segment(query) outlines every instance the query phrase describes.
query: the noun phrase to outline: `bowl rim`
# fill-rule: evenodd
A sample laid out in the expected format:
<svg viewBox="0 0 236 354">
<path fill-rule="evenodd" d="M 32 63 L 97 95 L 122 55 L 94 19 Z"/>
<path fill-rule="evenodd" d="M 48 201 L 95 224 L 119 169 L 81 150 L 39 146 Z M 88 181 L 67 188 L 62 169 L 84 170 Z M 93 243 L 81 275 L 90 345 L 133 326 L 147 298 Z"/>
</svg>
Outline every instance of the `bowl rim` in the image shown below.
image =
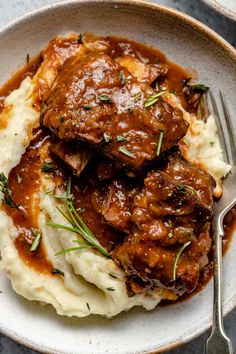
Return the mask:
<svg viewBox="0 0 236 354">
<path fill-rule="evenodd" d="M 205 3 L 207 5 L 213 9 L 218 12 L 222 15 L 233 21 L 236 21 L 236 12 L 233 11 L 229 9 L 225 6 L 221 4 L 216 0 L 203 0 Z"/>
<path fill-rule="evenodd" d="M 167 16 L 176 17 L 183 22 L 192 28 L 197 30 L 204 34 L 209 40 L 214 42 L 225 51 L 225 52 L 232 60 L 236 62 L 236 49 L 216 32 L 198 20 L 178 10 L 146 0 L 62 0 L 56 3 L 43 6 L 38 9 L 30 11 L 19 17 L 11 21 L 6 25 L 0 28 L 0 37 L 8 33 L 15 31 L 19 27 L 39 16 L 44 15 L 48 11 L 73 5 L 80 4 L 91 3 L 95 5 L 100 3 L 111 3 L 114 7 L 117 6 L 124 5 L 132 7 L 136 7 L 140 9 L 145 8 L 153 11 L 157 10 L 167 15 Z M 209 318 L 205 320 L 203 327 L 196 332 L 190 333 L 188 337 L 180 341 L 168 344 L 164 347 L 156 349 L 154 348 L 147 348 L 142 354 L 155 353 L 162 353 L 178 347 L 196 338 L 205 332 L 211 325 L 211 319 Z M 43 345 L 37 346 L 25 337 L 19 336 L 16 332 L 0 328 L 0 333 L 25 346 L 38 352 L 54 354 L 53 349 L 48 348 Z M 225 306 L 224 311 L 224 316 L 228 314 L 236 305 L 236 293 L 228 302 Z M 57 351 L 58 354 L 65 354 L 65 352 Z M 210 0 L 202 0 L 209 4 Z"/>
</svg>

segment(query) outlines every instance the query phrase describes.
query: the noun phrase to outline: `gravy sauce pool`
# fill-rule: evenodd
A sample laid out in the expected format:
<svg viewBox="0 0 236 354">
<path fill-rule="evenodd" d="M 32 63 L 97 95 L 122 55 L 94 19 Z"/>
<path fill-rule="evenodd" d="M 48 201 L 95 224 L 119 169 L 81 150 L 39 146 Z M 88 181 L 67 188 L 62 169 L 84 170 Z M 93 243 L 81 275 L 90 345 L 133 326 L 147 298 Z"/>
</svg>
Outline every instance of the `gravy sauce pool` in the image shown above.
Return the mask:
<svg viewBox="0 0 236 354">
<path fill-rule="evenodd" d="M 42 162 L 40 155 L 40 150 L 45 141 L 50 139 L 47 135 L 46 131 L 39 129 L 34 131 L 34 137 L 22 158 L 18 166 L 12 169 L 9 176 L 9 187 L 11 191 L 13 200 L 21 205 L 19 210 L 10 208 L 5 205 L 5 210 L 12 218 L 19 231 L 19 236 L 15 241 L 15 245 L 21 258 L 36 270 L 40 272 L 45 272 L 51 275 L 52 265 L 48 258 L 42 242 L 34 253 L 30 251 L 31 244 L 34 237 L 34 232 L 38 230 L 37 219 L 39 211 L 39 201 L 37 197 L 39 190 L 39 173 Z M 73 184 L 76 203 L 76 208 L 82 208 L 82 216 L 84 220 L 94 233 L 103 246 L 111 250 L 124 236 L 103 222 L 91 202 L 92 197 L 96 189 L 97 183 L 95 176 L 95 171 L 91 167 L 86 169 L 79 179 L 74 178 Z M 183 94 L 183 86 L 182 81 L 190 76 L 187 72 L 177 65 L 167 60 L 164 54 L 157 50 L 134 42 L 114 37 L 108 38 L 111 48 L 111 54 L 115 57 L 135 49 L 137 55 L 143 62 L 156 63 L 166 63 L 169 67 L 169 71 L 164 80 L 159 84 L 164 85 L 169 89 L 176 91 L 181 100 L 183 106 L 186 110 L 188 106 Z M 19 87 L 23 79 L 27 76 L 33 77 L 41 63 L 41 56 L 39 55 L 13 76 L 0 90 L 0 113 L 4 106 L 4 100 L 11 92 Z M 236 229 L 236 207 L 226 216 L 224 224 L 225 234 L 223 242 L 223 249 L 224 255 L 230 244 L 231 237 Z M 213 265 L 212 256 L 214 255 L 210 254 L 210 263 L 202 270 L 198 285 L 194 293 L 202 290 L 212 275 Z M 56 173 L 65 179 L 66 173 L 58 167 Z M 189 298 L 189 295 L 181 297 L 178 301 Z M 57 50 L 56 45 L 54 45 L 54 50 Z M 164 301 L 162 304 L 171 303 Z M 56 160 L 54 166 L 58 166 Z"/>
</svg>

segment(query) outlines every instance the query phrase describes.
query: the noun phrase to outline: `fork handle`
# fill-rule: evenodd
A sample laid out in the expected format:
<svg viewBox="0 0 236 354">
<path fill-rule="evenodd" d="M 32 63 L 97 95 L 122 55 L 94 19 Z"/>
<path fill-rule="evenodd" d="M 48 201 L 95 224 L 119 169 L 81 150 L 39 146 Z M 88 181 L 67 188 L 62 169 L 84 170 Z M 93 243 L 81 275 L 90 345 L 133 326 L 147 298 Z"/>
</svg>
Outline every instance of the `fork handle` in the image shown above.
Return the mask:
<svg viewBox="0 0 236 354">
<path fill-rule="evenodd" d="M 220 216 L 214 218 L 213 223 L 213 229 L 214 251 L 214 285 L 213 308 L 213 318 L 212 331 L 206 345 L 206 354 L 233 354 L 233 349 L 231 340 L 227 336 L 224 330 L 222 310 L 222 240 L 224 233 Z"/>
</svg>

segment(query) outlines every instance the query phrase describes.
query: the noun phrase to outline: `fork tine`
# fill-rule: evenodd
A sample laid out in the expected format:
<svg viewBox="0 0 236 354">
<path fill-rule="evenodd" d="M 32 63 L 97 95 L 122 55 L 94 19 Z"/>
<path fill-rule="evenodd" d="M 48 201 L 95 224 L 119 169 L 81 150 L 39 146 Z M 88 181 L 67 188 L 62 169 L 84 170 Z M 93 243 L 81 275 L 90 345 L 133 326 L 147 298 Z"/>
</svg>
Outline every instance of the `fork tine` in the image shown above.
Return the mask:
<svg viewBox="0 0 236 354">
<path fill-rule="evenodd" d="M 209 92 L 209 94 L 207 94 L 207 104 L 209 111 L 215 118 L 217 128 L 217 132 L 219 137 L 220 143 L 222 147 L 223 153 L 223 157 L 226 162 L 227 160 L 227 163 L 230 163 L 229 155 L 228 153 L 227 144 L 223 131 L 223 126 L 218 109 L 216 103 L 214 96 L 212 92 Z"/>
<path fill-rule="evenodd" d="M 225 97 L 222 91 L 220 89 L 220 95 L 222 106 L 226 124 L 229 142 L 230 145 L 229 146 L 227 150 L 231 165 L 235 165 L 236 163 L 236 142 L 233 124 L 231 119 L 230 115 L 226 102 Z"/>
</svg>

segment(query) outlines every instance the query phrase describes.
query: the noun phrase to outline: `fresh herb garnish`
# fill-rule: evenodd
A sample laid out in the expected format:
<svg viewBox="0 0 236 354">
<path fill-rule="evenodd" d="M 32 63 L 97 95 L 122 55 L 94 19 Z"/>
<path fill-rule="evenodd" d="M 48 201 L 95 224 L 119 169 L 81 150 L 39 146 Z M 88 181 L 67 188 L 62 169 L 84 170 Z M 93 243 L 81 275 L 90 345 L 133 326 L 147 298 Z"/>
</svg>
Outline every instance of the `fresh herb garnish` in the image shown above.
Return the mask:
<svg viewBox="0 0 236 354">
<path fill-rule="evenodd" d="M 183 184 L 179 184 L 177 185 L 176 186 L 176 187 L 179 191 L 184 192 L 186 191 L 186 188 L 187 186 Z"/>
<path fill-rule="evenodd" d="M 127 140 L 126 137 L 121 136 L 117 136 L 116 138 L 117 142 L 125 142 Z"/>
<path fill-rule="evenodd" d="M 209 87 L 202 84 L 195 84 L 194 86 L 193 84 L 194 91 L 198 93 L 202 93 L 201 94 L 205 93 L 209 91 Z"/>
<path fill-rule="evenodd" d="M 3 194 L 4 196 L 4 200 L 5 204 L 12 208 L 20 209 L 19 208 L 19 204 L 16 204 L 14 200 L 12 199 L 11 195 L 11 191 L 9 189 L 8 184 L 8 180 L 4 173 L 0 173 L 0 185 L 1 189 L 0 190 Z"/>
<path fill-rule="evenodd" d="M 89 303 L 86 303 L 88 309 L 90 312 L 90 307 Z"/>
<path fill-rule="evenodd" d="M 60 251 L 55 254 L 59 255 L 67 253 L 71 251 L 85 249 L 92 249 L 90 248 L 96 249 L 106 257 L 110 258 L 110 254 L 107 251 L 99 242 L 95 236 L 84 222 L 80 215 L 78 213 L 74 206 L 73 201 L 73 196 L 71 192 L 71 180 L 69 180 L 67 186 L 66 200 L 63 196 L 64 203 L 61 207 L 57 207 L 57 209 L 65 219 L 69 222 L 70 226 L 48 222 L 47 225 L 55 228 L 67 230 L 82 236 L 83 240 L 73 240 L 81 245 L 79 246 L 66 249 Z"/>
<path fill-rule="evenodd" d="M 177 94 L 176 90 L 172 89 L 168 92 L 175 95 L 177 95 Z"/>
<path fill-rule="evenodd" d="M 90 105 L 85 105 L 82 107 L 86 110 L 89 110 L 93 107 Z"/>
<path fill-rule="evenodd" d="M 78 41 L 79 44 L 83 44 L 85 35 L 81 33 L 80 33 L 77 41 Z"/>
<path fill-rule="evenodd" d="M 122 153 L 131 158 L 135 159 L 135 155 L 134 155 L 123 146 L 121 148 L 120 146 L 118 150 Z"/>
<path fill-rule="evenodd" d="M 144 104 L 144 108 L 145 106 L 146 108 L 155 104 L 161 96 L 165 94 L 168 91 L 163 91 L 159 92 L 151 96 L 149 96 Z"/>
<path fill-rule="evenodd" d="M 156 153 L 158 157 L 159 156 L 161 151 L 161 148 L 164 136 L 164 131 L 163 129 L 159 129 L 159 135 L 157 145 L 157 149 Z"/>
<path fill-rule="evenodd" d="M 41 166 L 41 171 L 44 172 L 50 173 L 54 172 L 55 168 L 52 161 L 45 161 Z"/>
<path fill-rule="evenodd" d="M 31 253 L 32 252 L 36 251 L 40 243 L 41 237 L 41 233 L 39 232 L 38 231 L 35 235 L 34 239 L 30 248 Z"/>
<path fill-rule="evenodd" d="M 47 190 L 44 192 L 46 196 L 47 195 L 48 195 L 52 193 L 54 191 L 52 189 L 50 190 L 51 189 Z"/>
<path fill-rule="evenodd" d="M 102 101 L 110 104 L 114 102 L 112 100 L 108 95 L 104 94 L 97 97 Z"/>
<path fill-rule="evenodd" d="M 30 56 L 31 55 L 27 54 L 26 59 L 26 63 L 29 64 L 30 60 Z"/>
<path fill-rule="evenodd" d="M 111 141 L 112 141 L 112 137 L 110 136 L 106 133 L 103 134 L 103 136 L 106 143 L 107 141 L 107 143 Z"/>
<path fill-rule="evenodd" d="M 126 79 L 123 73 L 121 72 L 120 71 L 118 78 L 119 82 L 120 80 L 121 85 L 124 85 L 126 83 Z"/>
<path fill-rule="evenodd" d="M 115 278 L 113 279 L 117 279 L 117 277 L 110 273 L 108 273 L 110 277 Z"/>
<path fill-rule="evenodd" d="M 54 274 L 58 274 L 64 276 L 64 272 L 57 268 L 52 268 L 51 273 Z"/>
<path fill-rule="evenodd" d="M 212 141 L 208 143 L 210 144 L 209 145 L 212 147 L 213 147 L 215 143 L 216 142 Z"/>
<path fill-rule="evenodd" d="M 177 267 L 179 259 L 186 247 L 188 247 L 190 245 L 191 241 L 189 241 L 185 243 L 179 250 L 176 256 L 173 268 L 173 277 L 172 277 L 175 282 L 176 279 Z"/>
<path fill-rule="evenodd" d="M 116 290 L 112 287 L 105 288 L 109 291 L 114 291 Z"/>
</svg>

